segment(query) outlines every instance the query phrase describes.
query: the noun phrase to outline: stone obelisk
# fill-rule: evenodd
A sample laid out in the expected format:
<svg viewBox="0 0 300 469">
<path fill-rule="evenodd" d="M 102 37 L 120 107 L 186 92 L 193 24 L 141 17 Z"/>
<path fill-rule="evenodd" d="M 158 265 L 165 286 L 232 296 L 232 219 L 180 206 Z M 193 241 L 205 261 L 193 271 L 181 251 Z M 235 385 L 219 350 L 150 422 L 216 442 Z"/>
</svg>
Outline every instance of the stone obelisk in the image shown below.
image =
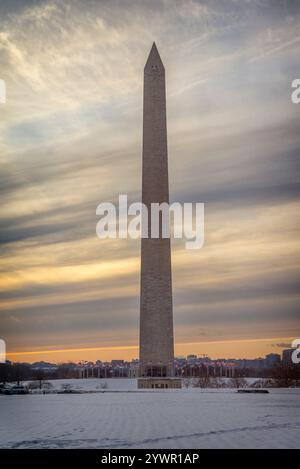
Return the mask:
<svg viewBox="0 0 300 469">
<path fill-rule="evenodd" d="M 159 238 L 151 239 L 151 204 L 169 202 L 167 138 L 166 113 L 165 69 L 155 44 L 153 43 L 144 71 L 143 133 L 142 186 L 142 201 L 148 209 L 148 238 L 143 238 L 141 245 L 141 286 L 140 309 L 140 369 L 138 387 L 179 387 L 179 380 L 169 379 L 174 376 L 174 350 L 172 296 L 171 257 L 170 238 L 162 238 L 161 233 Z"/>
</svg>

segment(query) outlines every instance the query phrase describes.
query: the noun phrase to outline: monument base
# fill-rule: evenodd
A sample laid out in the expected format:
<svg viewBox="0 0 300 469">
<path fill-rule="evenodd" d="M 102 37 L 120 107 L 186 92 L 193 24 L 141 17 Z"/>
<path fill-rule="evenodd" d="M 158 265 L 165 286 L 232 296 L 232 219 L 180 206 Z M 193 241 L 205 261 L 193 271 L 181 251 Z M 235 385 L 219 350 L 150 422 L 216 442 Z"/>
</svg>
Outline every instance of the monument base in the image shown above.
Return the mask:
<svg viewBox="0 0 300 469">
<path fill-rule="evenodd" d="M 166 388 L 173 389 L 177 389 L 181 388 L 181 379 L 179 378 L 169 378 L 151 377 L 147 378 L 143 377 L 144 378 L 138 378 L 138 389 L 168 389 Z"/>
</svg>

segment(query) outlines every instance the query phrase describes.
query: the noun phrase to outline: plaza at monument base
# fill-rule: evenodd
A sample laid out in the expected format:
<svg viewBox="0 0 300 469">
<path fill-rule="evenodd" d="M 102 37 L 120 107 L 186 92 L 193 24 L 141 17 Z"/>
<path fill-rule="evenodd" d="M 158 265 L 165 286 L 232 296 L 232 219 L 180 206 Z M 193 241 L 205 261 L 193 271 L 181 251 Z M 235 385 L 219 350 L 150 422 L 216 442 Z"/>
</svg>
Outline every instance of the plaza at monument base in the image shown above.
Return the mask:
<svg viewBox="0 0 300 469">
<path fill-rule="evenodd" d="M 149 378 L 142 377 L 144 378 L 138 378 L 138 388 L 141 389 L 174 389 L 178 388 L 177 389 L 181 388 L 181 379 L 179 378 L 173 378 L 169 377 L 163 378 L 147 377 Z"/>
</svg>

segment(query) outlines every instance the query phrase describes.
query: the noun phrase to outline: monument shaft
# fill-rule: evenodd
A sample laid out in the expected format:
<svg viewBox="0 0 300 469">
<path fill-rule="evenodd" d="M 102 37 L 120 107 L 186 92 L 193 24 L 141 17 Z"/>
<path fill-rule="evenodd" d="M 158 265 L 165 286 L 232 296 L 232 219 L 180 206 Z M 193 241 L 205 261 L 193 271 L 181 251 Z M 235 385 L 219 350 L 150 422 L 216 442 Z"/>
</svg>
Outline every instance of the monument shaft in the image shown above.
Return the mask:
<svg viewBox="0 0 300 469">
<path fill-rule="evenodd" d="M 140 377 L 173 377 L 174 352 L 173 325 L 172 294 L 170 238 L 163 238 L 161 236 L 157 239 L 143 238 L 141 248 L 141 287 L 140 310 Z M 166 115 L 165 70 L 155 44 L 153 44 L 144 71 L 143 142 L 142 197 L 142 201 L 147 207 L 149 216 L 148 223 L 149 237 L 151 230 L 151 204 L 169 202 L 167 138 Z"/>
</svg>

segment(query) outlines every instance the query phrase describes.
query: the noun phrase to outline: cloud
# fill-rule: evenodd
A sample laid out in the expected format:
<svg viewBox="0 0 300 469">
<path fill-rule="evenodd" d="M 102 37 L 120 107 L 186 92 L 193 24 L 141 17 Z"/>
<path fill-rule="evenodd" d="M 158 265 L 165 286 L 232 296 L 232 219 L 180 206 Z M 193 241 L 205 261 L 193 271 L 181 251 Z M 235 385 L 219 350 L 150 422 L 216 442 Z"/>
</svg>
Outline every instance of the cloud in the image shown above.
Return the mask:
<svg viewBox="0 0 300 469">
<path fill-rule="evenodd" d="M 291 343 L 287 343 L 279 342 L 281 343 L 276 343 L 270 345 L 273 347 L 286 349 L 287 348 L 291 348 Z"/>
<path fill-rule="evenodd" d="M 119 193 L 128 193 L 131 201 L 141 200 L 142 73 L 151 41 L 156 40 L 166 67 L 167 88 L 170 188 L 172 200 L 206 202 L 205 248 L 191 255 L 179 241 L 173 244 L 174 311 L 178 341 L 196 342 L 204 328 L 206 338 L 258 337 L 287 337 L 300 328 L 296 312 L 299 305 L 296 280 L 299 272 L 298 214 L 299 210 L 299 109 L 290 102 L 290 84 L 298 69 L 299 7 L 291 0 L 275 6 L 273 1 L 236 2 L 163 0 L 154 2 L 108 1 L 20 1 L 1 2 L 0 45 L 1 73 L 7 84 L 7 104 L 0 108 L 1 196 L 2 300 L 1 319 L 10 347 L 53 345 L 137 343 L 140 243 L 132 241 L 99 241 L 95 236 L 96 206 L 103 201 L 116 201 Z"/>
</svg>

